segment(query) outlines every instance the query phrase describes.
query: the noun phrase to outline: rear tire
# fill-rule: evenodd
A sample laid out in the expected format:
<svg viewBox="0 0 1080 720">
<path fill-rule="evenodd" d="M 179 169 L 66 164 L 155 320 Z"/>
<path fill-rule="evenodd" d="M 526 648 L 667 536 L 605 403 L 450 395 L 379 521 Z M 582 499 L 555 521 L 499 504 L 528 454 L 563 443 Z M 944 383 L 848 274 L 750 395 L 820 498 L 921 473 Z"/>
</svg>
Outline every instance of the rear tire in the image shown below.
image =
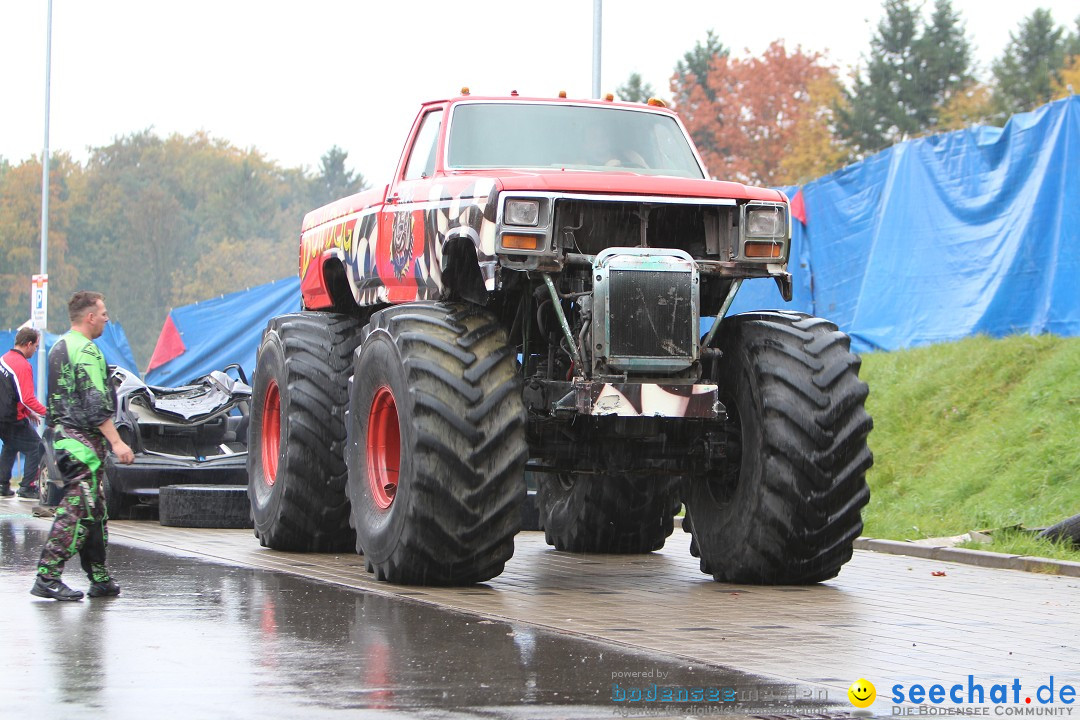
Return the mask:
<svg viewBox="0 0 1080 720">
<path fill-rule="evenodd" d="M 464 304 L 415 302 L 387 309 L 373 315 L 356 356 L 350 406 L 348 459 L 348 492 L 358 551 L 365 555 L 368 569 L 380 580 L 413 585 L 460 585 L 485 581 L 501 573 L 513 553 L 513 539 L 520 525 L 520 506 L 526 491 L 523 474 L 527 454 L 524 408 L 514 352 L 496 318 L 478 307 Z"/>
<path fill-rule="evenodd" d="M 674 480 L 615 475 L 603 476 L 545 474 L 539 478 L 538 505 L 546 542 L 561 551 L 583 553 L 645 553 L 661 549 L 673 530 L 673 519 L 680 506 L 678 483 Z"/>
<path fill-rule="evenodd" d="M 765 312 L 738 315 L 725 319 L 719 333 L 720 358 L 714 377 L 727 410 L 728 462 L 710 474 L 691 477 L 684 493 L 693 549 L 700 553 L 702 571 L 723 582 L 763 584 L 810 584 L 834 577 L 852 554 L 853 541 L 862 531 L 861 509 L 870 499 L 864 475 L 873 462 L 866 440 L 873 422 L 863 408 L 869 389 L 857 376 L 861 360 L 849 351 L 849 338 L 826 320 L 795 313 Z"/>
<path fill-rule="evenodd" d="M 162 526 L 202 528 L 253 528 L 246 485 L 165 485 L 159 491 L 159 519 Z"/>
<path fill-rule="evenodd" d="M 352 549 L 355 537 L 349 525 L 348 501 L 345 495 L 346 469 L 344 462 L 345 430 L 344 419 L 352 354 L 359 341 L 359 322 L 350 316 L 318 312 L 301 312 L 273 318 L 268 324 L 258 351 L 248 438 L 248 490 L 256 535 L 262 545 L 278 550 L 310 552 L 332 552 Z"/>
<path fill-rule="evenodd" d="M 1061 521 L 1039 533 L 1038 537 L 1049 540 L 1053 542 L 1066 543 L 1071 543 L 1076 546 L 1080 546 L 1080 515 L 1076 515 Z"/>
</svg>

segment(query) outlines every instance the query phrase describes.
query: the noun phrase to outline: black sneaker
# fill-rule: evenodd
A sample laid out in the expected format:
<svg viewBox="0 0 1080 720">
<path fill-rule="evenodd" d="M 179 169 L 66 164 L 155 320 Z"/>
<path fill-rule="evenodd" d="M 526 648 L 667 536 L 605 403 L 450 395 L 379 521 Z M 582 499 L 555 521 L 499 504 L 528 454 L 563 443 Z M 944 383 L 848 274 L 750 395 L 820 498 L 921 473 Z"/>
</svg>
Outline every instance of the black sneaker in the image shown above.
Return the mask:
<svg viewBox="0 0 1080 720">
<path fill-rule="evenodd" d="M 31 590 L 31 594 L 38 597 L 49 598 L 61 601 L 78 601 L 83 599 L 84 595 L 81 591 L 73 590 L 58 579 L 47 579 L 39 575 L 35 580 L 34 585 Z"/>
<path fill-rule="evenodd" d="M 114 580 L 110 579 L 108 581 L 102 582 L 96 582 L 92 583 L 88 591 L 88 596 L 92 598 L 97 597 L 112 596 L 116 596 L 120 594 L 120 586 Z"/>
<path fill-rule="evenodd" d="M 14 491 L 11 490 L 10 486 L 5 486 L 2 488 L 0 488 L 0 497 L 11 497 L 15 495 Z"/>
<path fill-rule="evenodd" d="M 38 494 L 36 489 L 26 488 L 20 488 L 16 493 L 17 497 L 21 499 L 34 500 L 38 500 Z"/>
</svg>

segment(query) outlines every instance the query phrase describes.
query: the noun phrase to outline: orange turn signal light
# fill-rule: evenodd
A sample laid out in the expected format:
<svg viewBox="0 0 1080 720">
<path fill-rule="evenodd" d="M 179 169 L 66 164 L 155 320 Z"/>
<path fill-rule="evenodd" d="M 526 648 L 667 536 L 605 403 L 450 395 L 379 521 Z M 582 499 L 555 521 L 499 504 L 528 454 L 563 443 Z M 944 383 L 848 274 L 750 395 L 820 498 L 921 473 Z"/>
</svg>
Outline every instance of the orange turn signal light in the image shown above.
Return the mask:
<svg viewBox="0 0 1080 720">
<path fill-rule="evenodd" d="M 744 247 L 745 256 L 749 258 L 777 258 L 781 257 L 781 245 L 775 243 L 765 242 L 747 242 Z"/>
<path fill-rule="evenodd" d="M 506 249 L 529 250 L 538 250 L 540 237 L 529 235 L 503 234 L 501 239 L 502 245 Z"/>
</svg>

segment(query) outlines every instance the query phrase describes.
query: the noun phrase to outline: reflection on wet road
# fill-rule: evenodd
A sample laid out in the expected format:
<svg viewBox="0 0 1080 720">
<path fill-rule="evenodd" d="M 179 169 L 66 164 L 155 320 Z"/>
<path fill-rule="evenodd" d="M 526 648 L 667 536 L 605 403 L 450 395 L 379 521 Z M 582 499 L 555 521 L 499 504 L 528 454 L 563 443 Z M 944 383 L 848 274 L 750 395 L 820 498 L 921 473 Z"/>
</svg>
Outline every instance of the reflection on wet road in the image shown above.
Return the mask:
<svg viewBox="0 0 1080 720">
<path fill-rule="evenodd" d="M 122 596 L 67 603 L 35 599 L 28 593 L 47 526 L 21 515 L 0 515 L 0 627 L 6 664 L 0 707 L 5 717 L 41 718 L 81 716 L 143 719 L 148 713 L 184 718 L 461 717 L 517 718 L 594 717 L 648 710 L 639 693 L 701 690 L 731 701 L 702 699 L 696 705 L 738 712 L 748 708 L 733 699 L 755 692 L 766 701 L 751 704 L 777 714 L 827 709 L 799 697 L 812 689 L 775 685 L 759 678 L 518 623 L 489 620 L 406 600 L 327 584 L 270 571 L 242 568 L 116 544 L 110 547 L 109 567 L 123 587 Z M 74 560 L 64 575 L 69 586 L 85 590 L 87 583 Z M 696 698 L 688 695 L 686 703 L 664 706 L 690 709 Z"/>
</svg>

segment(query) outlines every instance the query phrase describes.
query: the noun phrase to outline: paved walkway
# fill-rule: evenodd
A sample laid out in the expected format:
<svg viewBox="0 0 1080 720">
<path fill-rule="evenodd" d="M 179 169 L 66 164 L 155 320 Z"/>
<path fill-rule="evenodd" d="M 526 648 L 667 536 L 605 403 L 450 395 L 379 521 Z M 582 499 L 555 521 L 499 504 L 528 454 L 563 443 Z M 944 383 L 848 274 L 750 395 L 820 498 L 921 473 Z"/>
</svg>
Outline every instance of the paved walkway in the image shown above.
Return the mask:
<svg viewBox="0 0 1080 720">
<path fill-rule="evenodd" d="M 699 572 L 696 560 L 689 555 L 687 535 L 677 530 L 662 551 L 644 556 L 588 556 L 556 552 L 544 543 L 542 533 L 526 532 L 518 535 L 515 555 L 502 575 L 483 586 L 450 589 L 403 587 L 374 581 L 358 555 L 282 553 L 261 548 L 250 530 L 205 530 L 170 528 L 147 522 L 111 522 L 112 542 L 131 543 L 279 571 L 366 590 L 396 595 L 487 616 L 528 623 L 684 657 L 688 660 L 730 667 L 790 683 L 827 688 L 830 697 L 842 697 L 853 680 L 865 677 L 877 686 L 880 698 L 873 710 L 886 715 L 891 685 L 966 683 L 969 674 L 986 687 L 1018 678 L 1029 695 L 1053 674 L 1056 683 L 1080 686 L 1080 579 L 979 567 L 857 550 L 836 580 L 812 587 L 754 587 L 719 584 Z"/>
</svg>

